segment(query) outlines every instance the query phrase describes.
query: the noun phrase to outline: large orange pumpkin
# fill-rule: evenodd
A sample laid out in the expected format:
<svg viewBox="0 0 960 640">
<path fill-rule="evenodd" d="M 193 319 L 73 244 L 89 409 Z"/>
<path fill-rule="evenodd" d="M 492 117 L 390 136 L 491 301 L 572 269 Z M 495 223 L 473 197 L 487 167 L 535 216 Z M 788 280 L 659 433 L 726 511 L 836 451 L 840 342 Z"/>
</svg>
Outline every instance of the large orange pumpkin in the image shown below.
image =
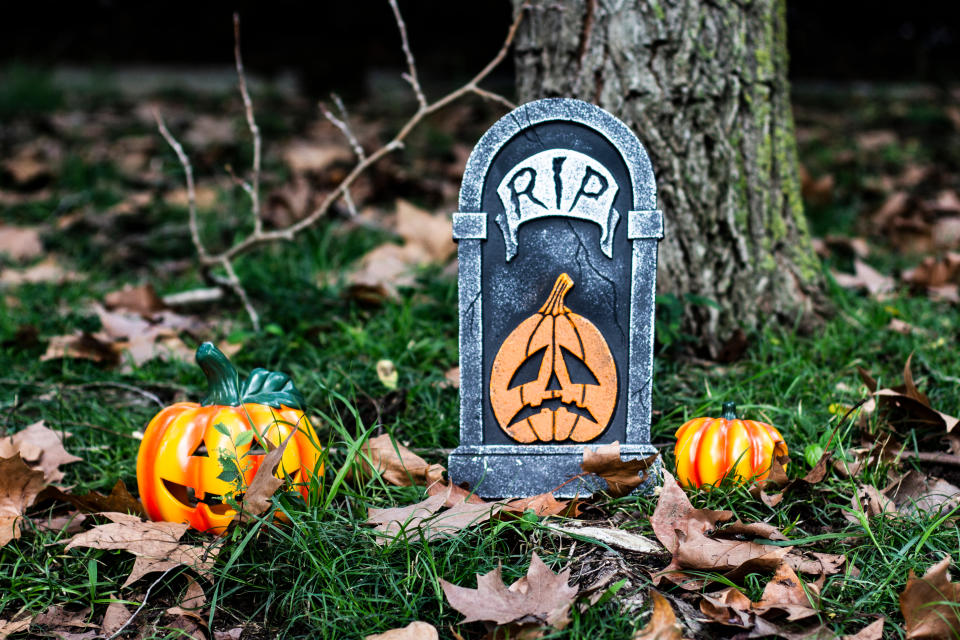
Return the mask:
<svg viewBox="0 0 960 640">
<path fill-rule="evenodd" d="M 735 405 L 732 401 L 723 404 L 723 415 L 718 419 L 706 417 L 696 418 L 682 425 L 676 432 L 677 441 L 674 451 L 676 462 L 677 481 L 683 486 L 710 488 L 729 475 L 735 482 L 740 483 L 750 478 L 762 481 L 768 476 L 774 456 L 787 455 L 787 446 L 778 430 L 769 424 L 751 420 L 742 420 L 736 417 Z"/>
<path fill-rule="evenodd" d="M 572 312 L 563 303 L 574 282 L 566 273 L 562 273 L 539 311 L 520 323 L 503 342 L 493 362 L 490 383 L 490 398 L 494 414 L 499 425 L 511 438 L 521 443 L 563 441 L 586 442 L 598 436 L 606 429 L 615 409 L 617 394 L 617 373 L 615 363 L 607 343 L 595 325 L 582 316 Z"/>
<path fill-rule="evenodd" d="M 209 393 L 200 403 L 181 402 L 162 409 L 148 424 L 138 453 L 137 478 L 141 500 L 149 517 L 154 520 L 185 522 L 197 530 L 223 534 L 236 512 L 224 502 L 228 494 L 238 498 L 235 485 L 227 481 L 222 457 L 235 458 L 242 470 L 244 488 L 251 482 L 267 451 L 277 446 L 295 429 L 275 473 L 279 477 L 290 477 L 306 498 L 311 478 L 323 471 L 320 463 L 321 451 L 315 432 L 303 412 L 303 397 L 284 373 L 255 369 L 241 386 L 237 372 L 225 355 L 209 342 L 198 348 L 196 359 L 208 379 Z"/>
</svg>

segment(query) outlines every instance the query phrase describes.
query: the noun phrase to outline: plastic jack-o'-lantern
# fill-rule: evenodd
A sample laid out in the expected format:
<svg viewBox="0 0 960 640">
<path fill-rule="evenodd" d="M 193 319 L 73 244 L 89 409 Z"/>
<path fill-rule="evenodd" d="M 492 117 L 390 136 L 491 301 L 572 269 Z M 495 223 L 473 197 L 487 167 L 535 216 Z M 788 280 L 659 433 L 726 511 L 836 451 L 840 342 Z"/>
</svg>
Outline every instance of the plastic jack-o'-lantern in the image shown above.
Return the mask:
<svg viewBox="0 0 960 640">
<path fill-rule="evenodd" d="M 597 327 L 584 317 L 570 311 L 563 301 L 575 282 L 564 272 L 558 277 L 550 294 L 540 310 L 519 324 L 503 342 L 494 360 L 490 382 L 490 395 L 493 412 L 500 427 L 513 439 L 521 443 L 565 441 L 586 442 L 598 436 L 606 429 L 615 409 L 618 387 L 616 366 L 608 345 Z"/>
<path fill-rule="evenodd" d="M 267 451 L 281 444 L 292 431 L 296 430 L 285 450 L 275 473 L 280 478 L 289 477 L 306 498 L 311 478 L 323 471 L 320 463 L 321 451 L 314 431 L 303 412 L 304 399 L 286 374 L 257 369 L 241 384 L 236 370 L 223 353 L 210 343 L 203 343 L 198 350 L 195 358 L 207 377 L 210 392 L 200 403 L 180 402 L 163 409 L 149 422 L 139 449 L 137 464 L 137 479 L 142 502 L 150 519 L 186 523 L 198 530 L 223 534 L 236 512 L 226 504 L 225 498 L 230 495 L 239 500 L 235 485 L 220 478 L 224 471 L 224 460 L 242 470 L 243 486 L 249 486 Z"/>
<path fill-rule="evenodd" d="M 785 456 L 788 451 L 787 446 L 778 430 L 773 426 L 762 422 L 737 419 L 734 402 L 723 403 L 722 417 L 718 419 L 706 417 L 696 418 L 682 425 L 676 432 L 677 441 L 674 451 L 677 468 L 677 479 L 681 486 L 711 488 L 728 476 L 738 484 L 750 478 L 762 481 L 768 477 L 774 456 Z"/>
</svg>

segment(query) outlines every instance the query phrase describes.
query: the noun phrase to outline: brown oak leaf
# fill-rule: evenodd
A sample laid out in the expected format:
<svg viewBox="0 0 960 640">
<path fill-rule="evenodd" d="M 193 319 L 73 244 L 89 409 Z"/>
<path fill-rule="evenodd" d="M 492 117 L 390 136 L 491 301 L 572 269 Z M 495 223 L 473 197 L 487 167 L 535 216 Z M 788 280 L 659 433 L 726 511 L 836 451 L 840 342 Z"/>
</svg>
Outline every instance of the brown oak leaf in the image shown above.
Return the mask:
<svg viewBox="0 0 960 640">
<path fill-rule="evenodd" d="M 722 572 L 728 579 L 735 580 L 750 572 L 775 569 L 793 548 L 785 546 L 770 546 L 728 536 L 759 537 L 782 540 L 784 536 L 774 527 L 761 523 L 745 524 L 738 521 L 716 532 L 717 525 L 732 518 L 732 512 L 693 508 L 686 494 L 670 473 L 664 471 L 664 482 L 657 505 L 650 519 L 657 538 L 673 555 L 671 562 L 665 569 L 654 575 L 654 585 L 666 579 L 686 589 L 697 590 L 705 584 L 683 573 L 683 569 Z M 706 534 L 714 532 L 712 537 Z"/>
<path fill-rule="evenodd" d="M 952 559 L 948 555 L 928 570 L 921 578 L 917 578 L 912 569 L 909 573 L 907 584 L 899 599 L 900 607 L 905 623 L 907 640 L 951 638 L 960 633 L 960 607 L 960 583 L 951 582 L 948 570 Z"/>
<path fill-rule="evenodd" d="M 370 473 L 371 466 L 377 471 L 386 482 L 396 486 L 409 486 L 416 485 L 429 486 L 435 482 L 442 481 L 443 466 L 439 464 L 428 464 L 421 458 L 399 443 L 395 442 L 387 433 L 369 440 L 362 449 L 369 461 L 360 456 L 361 463 L 364 473 Z"/>
<path fill-rule="evenodd" d="M 14 457 L 0 458 L 0 548 L 12 540 L 20 537 L 21 533 L 20 526 L 23 515 L 27 508 L 31 506 L 44 486 L 43 472 L 30 469 L 24 462 L 18 453 Z"/>
<path fill-rule="evenodd" d="M 281 443 L 280 445 L 270 450 L 264 457 L 252 481 L 244 494 L 243 501 L 243 513 L 254 516 L 258 516 L 269 510 L 272 504 L 270 499 L 285 482 L 285 479 L 276 477 L 276 472 L 282 460 L 283 453 L 297 430 L 293 429 Z M 239 513 L 233 517 L 235 521 L 241 521 L 244 515 Z"/>
<path fill-rule="evenodd" d="M 508 587 L 503 583 L 500 567 L 484 575 L 477 575 L 477 589 L 458 586 L 441 579 L 441 585 L 450 605 L 466 617 L 460 624 L 477 621 L 488 621 L 500 625 L 530 625 L 549 626 L 561 629 L 569 622 L 569 610 L 578 593 L 578 589 L 569 585 L 570 568 L 555 575 L 534 552 L 527 574 Z"/>
<path fill-rule="evenodd" d="M 178 542 L 189 526 L 184 523 L 158 522 L 144 522 L 137 516 L 114 512 L 102 513 L 111 523 L 99 525 L 88 531 L 78 534 L 67 540 L 65 551 L 77 547 L 128 551 L 137 557 L 134 566 L 123 586 L 127 586 L 148 573 L 167 570 L 180 565 L 191 567 L 202 576 L 206 575 L 213 566 L 218 548 L 211 546 L 201 547 Z"/>
<path fill-rule="evenodd" d="M 651 589 L 649 593 L 652 604 L 651 618 L 645 626 L 633 636 L 633 640 L 684 640 L 683 631 L 669 602 L 663 595 Z"/>
<path fill-rule="evenodd" d="M 616 441 L 610 444 L 585 448 L 581 465 L 584 472 L 596 474 L 605 480 L 608 485 L 607 493 L 613 497 L 620 497 L 628 494 L 645 481 L 647 477 L 647 471 L 653 465 L 659 454 L 654 454 L 646 458 L 641 459 L 621 460 L 620 443 Z"/>
<path fill-rule="evenodd" d="M 65 474 L 59 469 L 60 465 L 81 461 L 83 459 L 67 452 L 63 445 L 63 439 L 72 436 L 66 432 L 58 432 L 47 428 L 41 420 L 10 436 L 0 439 L 0 457 L 10 457 L 19 451 L 22 458 L 29 463 L 30 467 L 43 472 L 45 483 L 61 482 Z"/>
<path fill-rule="evenodd" d="M 37 500 L 56 500 L 71 504 L 79 510 L 90 513 L 111 512 L 131 513 L 136 515 L 147 516 L 142 503 L 130 493 L 122 480 L 118 480 L 108 496 L 95 491 L 80 495 L 70 494 L 56 487 L 51 486 L 44 489 Z"/>
</svg>

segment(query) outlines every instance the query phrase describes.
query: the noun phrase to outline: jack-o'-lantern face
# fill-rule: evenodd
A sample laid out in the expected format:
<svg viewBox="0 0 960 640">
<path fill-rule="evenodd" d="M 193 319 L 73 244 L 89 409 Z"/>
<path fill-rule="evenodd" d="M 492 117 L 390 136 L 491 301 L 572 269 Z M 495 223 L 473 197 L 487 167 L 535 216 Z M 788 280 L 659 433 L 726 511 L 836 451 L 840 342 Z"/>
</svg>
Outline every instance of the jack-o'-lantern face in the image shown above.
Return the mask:
<svg viewBox="0 0 960 640">
<path fill-rule="evenodd" d="M 186 523 L 200 531 L 224 533 L 236 513 L 225 501 L 229 496 L 239 502 L 263 463 L 266 453 L 290 438 L 273 473 L 279 478 L 288 478 L 305 499 L 309 497 L 309 487 L 322 477 L 321 452 L 316 434 L 304 413 L 302 397 L 285 374 L 256 368 L 242 384 L 237 372 L 225 355 L 208 342 L 197 350 L 197 361 L 208 378 L 209 392 L 201 403 L 181 402 L 162 409 L 148 424 L 138 453 L 137 477 L 141 500 L 150 519 Z M 231 472 L 225 474 L 227 464 Z"/>
<path fill-rule="evenodd" d="M 539 311 L 519 324 L 503 342 L 494 360 L 490 384 L 490 395 L 493 411 L 499 425 L 513 439 L 521 443 L 565 441 L 587 442 L 597 437 L 606 429 L 615 409 L 618 385 L 615 362 L 608 346 L 599 330 L 587 319 L 570 311 L 564 304 L 565 295 L 573 286 L 573 280 L 564 272 L 558 278 L 549 296 Z"/>
</svg>

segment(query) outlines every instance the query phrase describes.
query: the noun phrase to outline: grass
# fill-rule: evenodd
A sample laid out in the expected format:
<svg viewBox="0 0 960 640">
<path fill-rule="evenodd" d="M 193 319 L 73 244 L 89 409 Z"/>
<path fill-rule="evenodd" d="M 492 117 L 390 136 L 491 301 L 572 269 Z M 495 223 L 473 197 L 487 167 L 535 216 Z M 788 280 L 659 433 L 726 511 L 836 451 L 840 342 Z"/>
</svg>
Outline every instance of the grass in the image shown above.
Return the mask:
<svg viewBox="0 0 960 640">
<path fill-rule="evenodd" d="M 369 432 L 382 430 L 425 452 L 428 462 L 446 462 L 440 450 L 457 445 L 458 394 L 442 384 L 444 372 L 457 363 L 456 282 L 433 268 L 421 273 L 421 287 L 379 307 L 365 307 L 344 296 L 344 283 L 320 275 L 338 272 L 386 237 L 328 222 L 291 244 L 269 248 L 239 261 L 238 268 L 263 317 L 264 331 L 251 333 L 237 304 L 225 302 L 202 312 L 230 339 L 244 344 L 234 361 L 243 373 L 258 365 L 291 373 L 318 418 L 314 422 L 329 454 L 324 493 L 312 507 L 279 499 L 293 526 L 266 520 L 236 530 L 224 541 L 208 592 L 214 630 L 255 622 L 253 637 L 354 638 L 423 620 L 436 625 L 444 637 L 480 638 L 480 625 L 456 626 L 461 617 L 446 604 L 438 579 L 474 587 L 474 575 L 501 567 L 507 584 L 524 575 L 534 550 L 554 569 L 603 561 L 605 551 L 580 543 L 575 552 L 533 518 L 487 524 L 437 542 L 377 544 L 364 522 L 367 508 L 409 504 L 426 496 L 421 488 L 392 488 L 375 479 L 333 485 L 351 447 Z M 119 230 L 142 254 L 134 264 L 90 243 L 96 229 L 49 233 L 46 245 L 67 257 L 85 279 L 61 286 L 29 285 L 0 297 L 0 427 L 10 434 L 41 418 L 52 428 L 72 432 L 68 448 L 85 460 L 69 467 L 66 481 L 76 491 L 108 491 L 118 479 L 134 488 L 138 432 L 159 408 L 140 394 L 89 383 L 119 382 L 149 390 L 165 403 L 202 396 L 203 376 L 193 364 L 153 361 L 124 374 L 82 360 L 39 361 L 51 336 L 98 327 L 89 305 L 123 284 L 151 280 L 162 293 L 201 283 L 195 271 L 167 272 L 157 265 L 191 256 L 187 240 L 155 232 L 185 224 L 185 211 L 156 202 Z M 913 352 L 914 376 L 935 407 L 954 416 L 960 411 L 954 377 L 960 369 L 960 353 L 954 347 L 960 320 L 951 307 L 901 293 L 882 303 L 830 286 L 836 312 L 815 335 L 801 336 L 788 327 L 768 327 L 751 335 L 747 354 L 735 364 L 717 365 L 681 358 L 671 348 L 659 352 L 655 365 L 653 438 L 670 468 L 673 431 L 688 418 L 718 413 L 722 401 L 735 401 L 742 415 L 776 424 L 791 448 L 790 476 L 804 475 L 840 419 L 830 405 L 853 405 L 865 394 L 856 367 L 868 369 L 884 386 L 898 384 L 905 359 Z M 859 571 L 828 577 L 823 586 L 823 623 L 841 633 L 854 633 L 879 614 L 901 623 L 898 600 L 910 570 L 920 574 L 946 553 L 956 559 L 960 533 L 939 514 L 902 519 L 867 518 L 851 504 L 855 483 L 832 472 L 813 494 L 796 494 L 772 510 L 738 487 L 692 495 L 695 506 L 730 509 L 746 521 L 768 521 L 820 552 L 845 553 Z M 92 609 L 92 620 L 117 596 L 136 604 L 153 576 L 125 591 L 119 588 L 134 563 L 126 553 L 81 549 L 64 553 L 55 533 L 29 526 L 23 538 L 0 548 L 0 619 L 59 605 Z M 575 607 L 570 625 L 547 638 L 624 638 L 646 623 L 646 612 L 622 608 L 623 599 L 646 590 L 649 570 L 661 568 L 668 560 L 622 554 L 623 561 L 636 570 L 629 587 L 582 613 Z M 91 166 L 72 158 L 51 188 L 58 198 L 4 210 L 4 219 L 23 224 L 45 221 L 69 195 L 101 212 L 124 196 L 111 166 Z M 655 499 L 647 495 L 599 500 L 588 515 L 648 535 Z M 162 627 L 164 610 L 186 589 L 187 575 L 175 570 L 157 585 L 143 616 Z M 661 344 L 676 344 L 676 306 L 697 301 L 666 300 Z M 399 390 L 391 393 L 377 378 L 375 362 L 392 359 L 399 373 Z M 859 443 L 859 432 L 848 425 L 832 440 L 839 459 Z M 755 574 L 745 579 L 745 592 L 756 601 L 770 576 Z M 894 316 L 927 332 L 906 336 L 885 329 Z M 857 481 L 886 486 L 886 467 L 869 468 Z M 840 232 L 851 227 L 853 204 L 840 201 L 830 209 L 843 212 Z M 927 467 L 923 470 L 956 480 L 951 469 Z M 828 210 L 818 220 L 818 230 L 827 231 Z M 25 327 L 35 329 L 38 340 L 23 339 Z M 889 625 L 886 637 L 900 637 Z"/>
</svg>

